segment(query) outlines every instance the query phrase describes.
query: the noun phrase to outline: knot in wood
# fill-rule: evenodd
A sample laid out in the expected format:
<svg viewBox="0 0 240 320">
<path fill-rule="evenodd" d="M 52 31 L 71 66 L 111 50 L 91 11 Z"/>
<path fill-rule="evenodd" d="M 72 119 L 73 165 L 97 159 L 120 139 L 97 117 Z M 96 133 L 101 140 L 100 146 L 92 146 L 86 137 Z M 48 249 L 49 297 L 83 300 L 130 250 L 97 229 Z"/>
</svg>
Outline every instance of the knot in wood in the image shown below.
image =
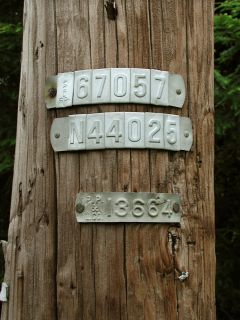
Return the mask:
<svg viewBox="0 0 240 320">
<path fill-rule="evenodd" d="M 111 0 L 113 1 L 107 1 L 105 5 L 105 6 L 107 13 L 108 19 L 112 20 L 116 20 L 116 18 L 118 14 L 118 12 L 115 0 Z"/>
</svg>

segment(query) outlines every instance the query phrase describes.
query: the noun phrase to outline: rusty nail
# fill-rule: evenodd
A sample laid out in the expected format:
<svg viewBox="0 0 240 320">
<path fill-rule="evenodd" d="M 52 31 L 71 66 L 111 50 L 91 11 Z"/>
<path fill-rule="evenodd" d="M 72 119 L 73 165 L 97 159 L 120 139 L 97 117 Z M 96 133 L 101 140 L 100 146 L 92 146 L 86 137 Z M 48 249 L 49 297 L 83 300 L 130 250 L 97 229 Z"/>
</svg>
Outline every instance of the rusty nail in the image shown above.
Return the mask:
<svg viewBox="0 0 240 320">
<path fill-rule="evenodd" d="M 55 97 L 57 93 L 57 89 L 55 88 L 51 88 L 48 90 L 48 94 L 50 98 L 54 98 Z"/>
<path fill-rule="evenodd" d="M 180 207 L 179 203 L 175 202 L 173 205 L 173 210 L 175 213 L 179 212 L 180 208 Z"/>
<path fill-rule="evenodd" d="M 55 137 L 57 140 L 60 136 L 60 133 L 55 133 Z"/>
<path fill-rule="evenodd" d="M 78 203 L 76 206 L 76 210 L 78 213 L 82 213 L 83 212 L 85 208 L 83 204 L 82 203 Z"/>
</svg>

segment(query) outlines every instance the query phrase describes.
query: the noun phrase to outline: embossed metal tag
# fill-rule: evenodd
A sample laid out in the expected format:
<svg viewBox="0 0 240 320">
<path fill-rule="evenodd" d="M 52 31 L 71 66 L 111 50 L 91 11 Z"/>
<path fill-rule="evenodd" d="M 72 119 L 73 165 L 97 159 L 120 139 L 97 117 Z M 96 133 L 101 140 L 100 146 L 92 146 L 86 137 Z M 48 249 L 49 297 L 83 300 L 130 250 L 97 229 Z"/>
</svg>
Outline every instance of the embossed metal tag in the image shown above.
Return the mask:
<svg viewBox="0 0 240 320">
<path fill-rule="evenodd" d="M 181 150 L 190 151 L 192 144 L 192 128 L 191 119 L 175 115 L 156 113 L 126 112 L 109 113 L 103 113 L 74 115 L 63 118 L 58 118 L 54 120 L 51 129 L 51 141 L 54 151 L 87 150 L 117 148 L 140 148 L 163 149 L 177 151 Z"/>
<path fill-rule="evenodd" d="M 45 99 L 47 108 L 54 108 L 69 107 L 73 105 L 101 104 L 112 103 L 128 103 L 149 104 L 165 106 L 171 106 L 181 108 L 185 100 L 185 86 L 184 81 L 181 75 L 175 74 L 165 71 L 150 69 L 128 68 L 108 68 L 106 69 L 92 69 L 58 74 L 47 79 L 45 87 Z"/>
<path fill-rule="evenodd" d="M 105 192 L 101 193 L 79 193 L 77 196 L 75 210 L 77 222 L 88 223 L 96 222 L 97 223 L 111 223 L 128 222 L 143 223 L 141 222 L 150 223 L 180 223 L 181 215 L 181 207 L 179 195 L 173 194 L 140 192 L 138 193 Z"/>
</svg>

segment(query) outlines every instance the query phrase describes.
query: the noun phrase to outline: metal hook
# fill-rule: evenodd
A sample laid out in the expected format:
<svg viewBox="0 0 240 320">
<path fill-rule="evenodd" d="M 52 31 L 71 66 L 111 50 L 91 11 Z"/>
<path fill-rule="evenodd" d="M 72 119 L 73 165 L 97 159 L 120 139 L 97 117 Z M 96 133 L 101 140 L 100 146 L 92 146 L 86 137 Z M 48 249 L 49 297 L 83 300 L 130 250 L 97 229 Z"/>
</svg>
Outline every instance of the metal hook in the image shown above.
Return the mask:
<svg viewBox="0 0 240 320">
<path fill-rule="evenodd" d="M 189 272 L 182 272 L 180 276 L 177 278 L 181 281 L 182 281 L 186 280 L 189 276 Z"/>
</svg>

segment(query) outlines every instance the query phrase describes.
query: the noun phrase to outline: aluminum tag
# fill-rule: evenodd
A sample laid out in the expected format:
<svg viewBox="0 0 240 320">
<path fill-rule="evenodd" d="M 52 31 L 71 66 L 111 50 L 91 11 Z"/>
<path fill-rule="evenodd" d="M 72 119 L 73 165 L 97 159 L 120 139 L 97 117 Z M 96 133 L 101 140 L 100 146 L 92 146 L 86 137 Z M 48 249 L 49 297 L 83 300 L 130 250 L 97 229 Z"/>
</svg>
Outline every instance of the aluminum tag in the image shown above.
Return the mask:
<svg viewBox="0 0 240 320">
<path fill-rule="evenodd" d="M 61 73 L 55 76 L 49 77 L 46 82 L 45 89 L 45 100 L 47 108 L 56 108 L 69 107 L 73 105 L 101 104 L 114 103 L 127 103 L 150 104 L 164 106 L 171 106 L 181 108 L 185 100 L 185 86 L 184 81 L 181 75 L 171 73 L 167 71 L 163 71 L 151 69 L 127 68 L 107 68 L 105 69 L 91 69 L 65 73 Z"/>
<path fill-rule="evenodd" d="M 125 112 L 102 113 L 73 115 L 67 117 L 54 119 L 51 129 L 51 142 L 53 149 L 57 152 L 61 151 L 80 150 L 131 148 L 139 148 L 162 149 L 176 151 L 182 150 L 189 151 L 192 145 L 192 128 L 191 119 L 175 115 L 156 113 Z"/>
<path fill-rule="evenodd" d="M 104 192 L 102 193 L 78 193 L 76 201 L 75 210 L 77 222 L 86 223 L 117 223 L 121 222 L 150 223 L 180 223 L 181 215 L 181 207 L 179 195 L 174 194 L 141 192 L 137 193 L 129 192 L 131 193 L 121 192 Z"/>
<path fill-rule="evenodd" d="M 5 282 L 3 282 L 2 285 L 0 295 L 0 301 L 5 302 L 9 301 L 8 300 L 8 288 L 9 288 L 7 283 Z"/>
</svg>

